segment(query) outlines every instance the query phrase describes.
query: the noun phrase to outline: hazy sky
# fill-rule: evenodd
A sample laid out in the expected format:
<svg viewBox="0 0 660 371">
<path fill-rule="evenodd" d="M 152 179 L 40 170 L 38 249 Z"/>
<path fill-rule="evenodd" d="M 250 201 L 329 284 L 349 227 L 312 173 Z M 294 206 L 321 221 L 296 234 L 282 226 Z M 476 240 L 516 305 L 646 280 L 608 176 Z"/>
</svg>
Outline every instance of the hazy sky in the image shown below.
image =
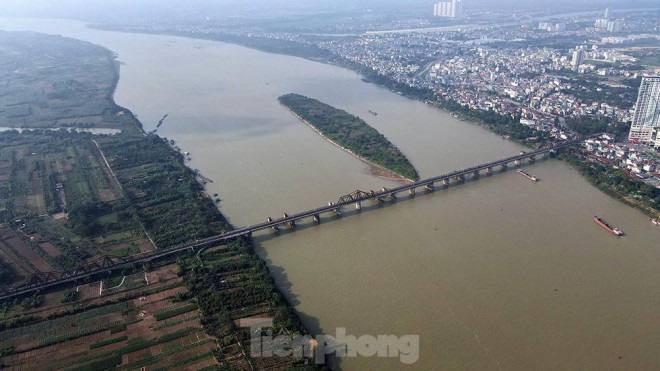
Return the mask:
<svg viewBox="0 0 660 371">
<path fill-rule="evenodd" d="M 277 15 L 299 12 L 337 10 L 348 10 L 360 8 L 384 9 L 395 8 L 420 9 L 432 8 L 432 4 L 437 0 L 0 0 L 0 16 L 29 16 L 75 18 L 93 21 L 100 21 L 120 18 L 159 17 L 174 14 L 192 14 L 216 16 L 248 15 L 265 16 L 270 14 Z M 545 7 L 555 7 L 559 5 L 590 6 L 599 7 L 609 2 L 619 6 L 638 4 L 659 4 L 660 0 L 463 0 L 467 10 L 488 7 L 501 10 L 509 7 L 513 10 L 522 7 L 536 6 Z"/>
</svg>

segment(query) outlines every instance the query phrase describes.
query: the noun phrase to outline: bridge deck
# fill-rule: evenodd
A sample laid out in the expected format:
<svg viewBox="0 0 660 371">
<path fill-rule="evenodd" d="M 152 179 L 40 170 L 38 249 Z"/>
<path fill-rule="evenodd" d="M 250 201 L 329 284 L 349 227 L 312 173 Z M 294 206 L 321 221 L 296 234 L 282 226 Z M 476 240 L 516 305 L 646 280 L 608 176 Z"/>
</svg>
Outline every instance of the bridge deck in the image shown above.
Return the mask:
<svg viewBox="0 0 660 371">
<path fill-rule="evenodd" d="M 518 155 L 460 170 L 404 185 L 381 192 L 377 192 L 363 197 L 298 213 L 279 219 L 233 230 L 222 234 L 202 239 L 189 243 L 176 246 L 171 248 L 137 256 L 129 260 L 123 260 L 112 266 L 89 269 L 71 270 L 65 274 L 56 272 L 44 273 L 47 277 L 57 277 L 49 281 L 9 288 L 5 288 L 5 291 L 0 293 L 0 300 L 28 293 L 57 285 L 76 281 L 85 277 L 95 274 L 107 272 L 131 264 L 144 263 L 167 256 L 180 253 L 186 250 L 195 250 L 238 237 L 249 235 L 254 232 L 275 227 L 284 224 L 334 211 L 341 207 L 364 201 L 372 200 L 418 188 L 469 174 L 521 160 L 530 158 L 580 143 L 583 139 L 566 142 L 550 147 L 523 153 Z"/>
</svg>

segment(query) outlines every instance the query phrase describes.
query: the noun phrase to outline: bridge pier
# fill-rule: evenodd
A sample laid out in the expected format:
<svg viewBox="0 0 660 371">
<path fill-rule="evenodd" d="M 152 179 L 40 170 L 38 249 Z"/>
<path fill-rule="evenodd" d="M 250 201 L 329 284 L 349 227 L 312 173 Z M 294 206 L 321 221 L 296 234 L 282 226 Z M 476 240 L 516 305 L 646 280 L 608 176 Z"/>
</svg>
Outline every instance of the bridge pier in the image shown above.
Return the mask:
<svg viewBox="0 0 660 371">
<path fill-rule="evenodd" d="M 412 189 L 409 189 L 409 194 L 412 198 L 413 197 L 415 196 L 415 192 L 416 192 L 414 188 L 410 188 Z"/>
<path fill-rule="evenodd" d="M 426 185 L 425 188 L 427 191 L 431 192 L 435 190 L 435 187 L 432 182 L 431 184 Z"/>
<path fill-rule="evenodd" d="M 531 156 L 531 158 L 530 156 L 528 160 L 529 162 L 530 163 L 534 163 L 535 161 L 535 156 Z"/>
<path fill-rule="evenodd" d="M 313 217 L 313 222 L 317 224 L 320 224 L 321 221 L 320 216 L 319 214 L 314 214 Z"/>
<path fill-rule="evenodd" d="M 279 227 L 276 225 L 272 226 L 271 228 L 275 233 L 279 233 Z M 273 219 L 271 217 L 267 217 L 267 222 L 273 222 Z"/>
<path fill-rule="evenodd" d="M 340 215 L 342 214 L 341 207 L 338 207 L 332 210 L 334 211 L 336 215 Z"/>
<path fill-rule="evenodd" d="M 443 179 L 442 183 L 443 185 L 443 187 L 448 187 L 449 185 L 449 179 Z"/>
<path fill-rule="evenodd" d="M 361 211 L 361 207 L 362 208 L 361 202 L 356 202 L 355 205 L 356 210 Z"/>
<path fill-rule="evenodd" d="M 501 165 L 502 171 L 507 171 L 508 169 L 508 165 L 509 164 L 505 163 Z"/>
<path fill-rule="evenodd" d="M 517 167 L 521 165 L 521 160 L 515 160 L 514 163 L 515 166 Z"/>
<path fill-rule="evenodd" d="M 292 221 L 287 222 L 287 224 L 291 229 L 295 229 L 296 225 L 295 221 L 291 220 Z"/>
<path fill-rule="evenodd" d="M 390 201 L 396 201 L 397 199 L 397 197 L 395 193 L 391 193 L 389 196 Z"/>
<path fill-rule="evenodd" d="M 461 174 L 462 175 L 459 175 L 453 178 L 456 179 L 458 182 L 463 183 L 465 180 L 465 175 Z"/>
<path fill-rule="evenodd" d="M 488 167 L 486 170 L 486 174 L 488 175 L 492 175 L 493 173 L 493 169 L 492 167 Z"/>
<path fill-rule="evenodd" d="M 478 179 L 480 176 L 480 174 L 478 170 L 473 172 L 473 177 Z"/>
</svg>

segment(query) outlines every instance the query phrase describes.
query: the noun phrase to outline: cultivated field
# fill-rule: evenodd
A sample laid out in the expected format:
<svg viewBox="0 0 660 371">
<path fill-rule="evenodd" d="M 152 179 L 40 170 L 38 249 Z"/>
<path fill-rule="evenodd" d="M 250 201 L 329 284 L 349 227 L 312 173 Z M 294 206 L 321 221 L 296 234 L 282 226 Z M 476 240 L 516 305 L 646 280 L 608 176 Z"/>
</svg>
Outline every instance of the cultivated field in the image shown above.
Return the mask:
<svg viewBox="0 0 660 371">
<path fill-rule="evenodd" d="M 188 300 L 179 300 L 178 295 L 187 292 L 180 278 L 169 273 L 177 271 L 177 266 L 171 264 L 156 268 L 148 273 L 154 277 L 163 276 L 162 280 L 149 285 L 144 284 L 133 288 L 126 287 L 120 292 L 99 294 L 100 283 L 78 286 L 79 294 L 74 303 L 55 304 L 46 311 L 34 312 L 36 322 L 0 331 L 0 347 L 6 355 L 2 359 L 3 367 L 9 370 L 60 369 L 75 370 L 97 370 L 110 367 L 126 370 L 146 367 L 150 370 L 169 370 L 211 368 L 218 363 L 213 354 L 218 348 L 215 341 L 204 332 L 199 321 L 201 316 L 196 304 Z M 143 271 L 121 278 L 126 285 L 127 280 L 146 276 Z M 63 298 L 63 292 L 48 294 Z"/>
</svg>

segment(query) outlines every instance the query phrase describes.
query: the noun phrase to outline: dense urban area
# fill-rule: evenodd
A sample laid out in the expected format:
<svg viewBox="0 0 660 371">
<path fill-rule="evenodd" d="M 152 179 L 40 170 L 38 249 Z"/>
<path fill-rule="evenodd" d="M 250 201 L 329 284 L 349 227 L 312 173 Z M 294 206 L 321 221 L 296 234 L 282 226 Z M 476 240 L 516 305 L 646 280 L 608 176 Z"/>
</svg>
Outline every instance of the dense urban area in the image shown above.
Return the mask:
<svg viewBox="0 0 660 371">
<path fill-rule="evenodd" d="M 628 140 L 642 77 L 660 73 L 660 10 L 637 11 L 606 8 L 559 17 L 536 13 L 528 22 L 513 22 L 497 12 L 473 14 L 475 21 L 471 24 L 468 16 L 452 21 L 438 21 L 429 17 L 405 19 L 393 31 L 389 23 L 369 15 L 332 26 L 276 31 L 270 25 L 212 22 L 201 25 L 99 25 L 95 27 L 124 31 L 170 34 L 232 42 L 267 51 L 294 55 L 350 68 L 362 74 L 365 82 L 383 85 L 396 92 L 448 110 L 461 119 L 481 123 L 502 136 L 535 147 L 562 140 L 600 133 L 608 134 L 596 142 L 589 142 L 581 150 L 571 154 L 574 163 L 585 163 L 606 173 L 605 179 L 596 179 L 582 165 L 583 174 L 604 191 L 657 217 L 660 209 L 660 157 L 656 149 L 660 142 Z M 628 187 L 618 186 L 621 181 L 636 185 Z"/>
</svg>

